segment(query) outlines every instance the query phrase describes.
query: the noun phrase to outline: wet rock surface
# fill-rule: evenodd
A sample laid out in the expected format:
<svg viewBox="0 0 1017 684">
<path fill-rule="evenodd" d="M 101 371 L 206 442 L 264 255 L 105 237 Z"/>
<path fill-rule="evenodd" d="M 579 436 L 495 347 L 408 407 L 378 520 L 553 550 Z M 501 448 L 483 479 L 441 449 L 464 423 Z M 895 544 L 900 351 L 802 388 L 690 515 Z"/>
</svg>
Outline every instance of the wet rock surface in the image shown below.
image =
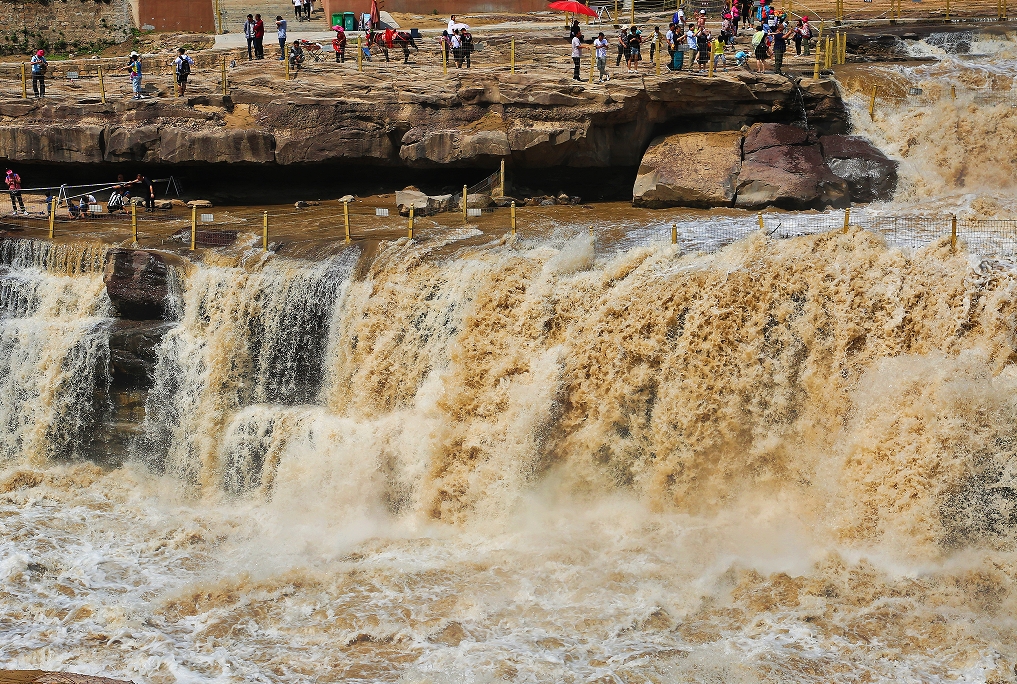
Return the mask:
<svg viewBox="0 0 1017 684">
<path fill-rule="evenodd" d="M 168 289 L 168 266 L 163 256 L 152 251 L 128 249 L 114 249 L 109 252 L 104 278 L 107 292 L 114 306 L 121 318 L 137 320 L 160 319 L 164 316 Z"/>
<path fill-rule="evenodd" d="M 896 188 L 898 177 L 898 162 L 889 159 L 863 137 L 843 135 L 830 135 L 822 138 L 821 143 L 824 160 L 833 173 L 848 182 L 852 200 L 858 202 L 866 202 L 891 199 Z"/>
<path fill-rule="evenodd" d="M 634 186 L 634 205 L 654 208 L 677 206 L 713 207 L 731 205 L 735 196 L 735 187 L 741 165 L 742 135 L 738 132 L 719 133 L 691 133 L 674 136 L 663 136 L 655 139 L 645 153 Z"/>
</svg>

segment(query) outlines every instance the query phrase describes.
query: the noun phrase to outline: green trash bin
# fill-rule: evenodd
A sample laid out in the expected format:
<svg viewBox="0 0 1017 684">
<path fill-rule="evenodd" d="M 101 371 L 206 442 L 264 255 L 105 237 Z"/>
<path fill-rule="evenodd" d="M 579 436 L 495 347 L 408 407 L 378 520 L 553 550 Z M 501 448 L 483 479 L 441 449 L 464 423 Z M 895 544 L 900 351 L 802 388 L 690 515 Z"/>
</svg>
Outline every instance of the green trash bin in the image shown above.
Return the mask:
<svg viewBox="0 0 1017 684">
<path fill-rule="evenodd" d="M 330 27 L 335 26 L 343 26 L 343 13 L 333 13 L 331 16 L 331 22 Z"/>
<path fill-rule="evenodd" d="M 355 13 L 351 12 L 343 12 L 343 26 L 345 30 L 350 31 L 356 31 L 356 17 Z"/>
</svg>

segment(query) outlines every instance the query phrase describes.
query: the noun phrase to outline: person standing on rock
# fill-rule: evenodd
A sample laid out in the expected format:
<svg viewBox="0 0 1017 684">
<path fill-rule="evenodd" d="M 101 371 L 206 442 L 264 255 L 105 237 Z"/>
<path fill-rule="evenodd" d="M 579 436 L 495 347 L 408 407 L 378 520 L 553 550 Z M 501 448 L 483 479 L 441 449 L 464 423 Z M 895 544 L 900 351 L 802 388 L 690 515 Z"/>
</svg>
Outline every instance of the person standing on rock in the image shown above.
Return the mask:
<svg viewBox="0 0 1017 684">
<path fill-rule="evenodd" d="M 33 92 L 36 97 L 45 97 L 45 76 L 48 69 L 48 63 L 46 59 L 44 50 L 39 49 L 31 59 L 32 81 Z"/>
<path fill-rule="evenodd" d="M 286 56 L 287 22 L 282 17 L 281 15 L 277 15 L 276 23 L 277 27 L 277 35 L 280 47 L 279 61 L 284 61 Z"/>
<path fill-rule="evenodd" d="M 616 68 L 619 67 L 622 60 L 624 57 L 628 62 L 628 30 L 626 27 L 622 27 L 619 32 L 617 41 L 618 45 L 617 48 L 618 50 L 616 62 Z"/>
<path fill-rule="evenodd" d="M 137 52 L 133 51 L 130 55 L 130 60 L 127 68 L 133 91 L 133 99 L 142 99 L 142 69 L 141 58 Z"/>
<path fill-rule="evenodd" d="M 768 56 L 768 44 L 767 35 L 763 28 L 763 24 L 759 24 L 756 29 L 756 33 L 753 35 L 752 44 L 756 60 L 756 73 L 764 73 L 766 67 L 765 63 Z"/>
<path fill-rule="evenodd" d="M 311 17 L 312 9 L 312 4 L 311 0 L 303 0 L 303 8 L 305 20 L 310 21 Z"/>
<path fill-rule="evenodd" d="M 264 39 L 265 31 L 264 23 L 259 13 L 255 15 L 254 37 L 255 59 L 264 59 L 264 47 L 263 43 Z"/>
<path fill-rule="evenodd" d="M 20 205 L 20 213 L 26 215 L 27 213 L 21 192 L 22 188 L 20 176 L 11 169 L 7 169 L 6 173 L 5 182 L 8 188 L 11 200 L 13 212 L 16 216 L 19 212 L 19 203 Z"/>
<path fill-rule="evenodd" d="M 686 50 L 689 54 L 690 64 L 690 70 L 697 70 L 696 64 L 697 60 L 696 59 L 698 51 L 698 37 L 694 27 L 690 22 L 687 26 L 685 35 L 686 43 Z"/>
<path fill-rule="evenodd" d="M 659 26 L 654 26 L 653 32 L 651 38 L 649 55 L 651 64 L 653 64 L 655 59 L 655 53 L 662 40 L 662 35 L 659 29 Z"/>
<path fill-rule="evenodd" d="M 581 51 L 587 47 L 582 42 L 582 35 L 581 31 L 572 38 L 572 57 L 574 68 L 573 79 L 579 81 L 580 80 L 580 63 Z"/>
<path fill-rule="evenodd" d="M 602 31 L 594 41 L 593 46 L 595 50 L 596 63 L 599 74 L 599 78 L 598 83 L 602 83 L 606 80 L 611 80 L 606 70 L 608 47 L 609 43 Z"/>
<path fill-rule="evenodd" d="M 462 68 L 463 60 L 462 40 L 459 29 L 455 29 L 449 39 L 449 43 L 451 50 L 453 59 L 457 68 Z"/>
<path fill-rule="evenodd" d="M 175 73 L 178 90 L 177 96 L 181 97 L 185 95 L 186 87 L 188 78 L 194 65 L 193 61 L 186 53 L 186 49 L 182 47 L 178 49 L 178 56 L 174 61 Z"/>
<path fill-rule="evenodd" d="M 771 36 L 773 56 L 774 58 L 774 69 L 776 74 L 782 74 L 783 59 L 787 48 L 787 40 L 791 34 L 787 30 L 787 26 L 783 24 L 779 24 Z"/>
<path fill-rule="evenodd" d="M 243 27 L 244 34 L 247 42 L 248 57 L 249 61 L 253 60 L 254 30 L 255 22 L 252 14 L 248 14 Z"/>
<path fill-rule="evenodd" d="M 145 202 L 146 211 L 150 212 L 154 212 L 155 208 L 155 190 L 154 185 L 151 180 L 139 173 L 134 183 L 139 188 L 138 192 Z"/>
<path fill-rule="evenodd" d="M 295 18 L 298 22 L 303 20 L 301 15 L 302 9 L 302 0 L 292 0 L 292 4 L 294 8 Z"/>
<path fill-rule="evenodd" d="M 345 58 L 345 52 L 347 45 L 347 38 L 344 29 L 340 26 L 336 24 L 336 37 L 333 41 L 332 44 L 336 54 L 336 62 L 339 63 L 344 62 Z"/>
</svg>

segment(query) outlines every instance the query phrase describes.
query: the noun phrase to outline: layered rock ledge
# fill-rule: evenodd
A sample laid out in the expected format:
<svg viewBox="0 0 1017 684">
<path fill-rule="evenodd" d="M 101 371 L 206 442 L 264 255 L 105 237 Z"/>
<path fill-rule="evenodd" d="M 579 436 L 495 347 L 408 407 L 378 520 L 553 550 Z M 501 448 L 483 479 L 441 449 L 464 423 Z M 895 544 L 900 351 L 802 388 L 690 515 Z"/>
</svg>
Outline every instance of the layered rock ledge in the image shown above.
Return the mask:
<svg viewBox="0 0 1017 684">
<path fill-rule="evenodd" d="M 503 158 L 517 168 L 637 166 L 651 138 L 664 132 L 733 130 L 762 121 L 792 122 L 807 116 L 809 124 L 826 134 L 846 131 L 846 112 L 833 81 L 802 79 L 797 85 L 785 77 L 739 71 L 710 77 L 688 74 L 657 76 L 650 74 L 618 78 L 604 85 L 578 83 L 541 74 L 510 74 L 478 71 L 444 78 L 414 79 L 411 74 L 376 77 L 354 72 L 328 79 L 283 82 L 267 74 L 248 78 L 226 97 L 207 93 L 188 98 L 160 98 L 100 103 L 90 99 L 0 100 L 0 156 L 9 160 L 67 164 L 120 163 L 197 164 L 242 163 L 287 166 L 310 163 L 343 163 L 420 168 L 447 166 L 490 167 Z"/>
</svg>

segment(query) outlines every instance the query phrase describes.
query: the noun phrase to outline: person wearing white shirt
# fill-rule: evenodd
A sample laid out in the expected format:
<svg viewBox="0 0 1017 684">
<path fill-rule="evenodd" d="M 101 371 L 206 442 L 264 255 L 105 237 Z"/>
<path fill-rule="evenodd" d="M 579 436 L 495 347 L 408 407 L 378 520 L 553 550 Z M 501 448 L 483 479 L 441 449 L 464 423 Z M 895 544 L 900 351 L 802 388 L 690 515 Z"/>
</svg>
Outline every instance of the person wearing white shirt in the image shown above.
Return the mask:
<svg viewBox="0 0 1017 684">
<path fill-rule="evenodd" d="M 597 68 L 599 72 L 599 78 L 598 83 L 602 82 L 606 80 L 611 80 L 606 70 L 608 47 L 609 43 L 602 31 L 594 41 L 593 46 L 595 50 L 596 62 Z"/>
<path fill-rule="evenodd" d="M 573 80 L 580 80 L 580 61 L 581 51 L 587 47 L 582 42 L 582 33 L 580 32 L 575 35 L 572 40 L 572 56 L 574 67 L 574 71 Z"/>
<path fill-rule="evenodd" d="M 303 20 L 301 15 L 302 11 L 302 0 L 291 0 L 294 7 L 295 14 L 295 18 L 299 21 Z"/>
</svg>

